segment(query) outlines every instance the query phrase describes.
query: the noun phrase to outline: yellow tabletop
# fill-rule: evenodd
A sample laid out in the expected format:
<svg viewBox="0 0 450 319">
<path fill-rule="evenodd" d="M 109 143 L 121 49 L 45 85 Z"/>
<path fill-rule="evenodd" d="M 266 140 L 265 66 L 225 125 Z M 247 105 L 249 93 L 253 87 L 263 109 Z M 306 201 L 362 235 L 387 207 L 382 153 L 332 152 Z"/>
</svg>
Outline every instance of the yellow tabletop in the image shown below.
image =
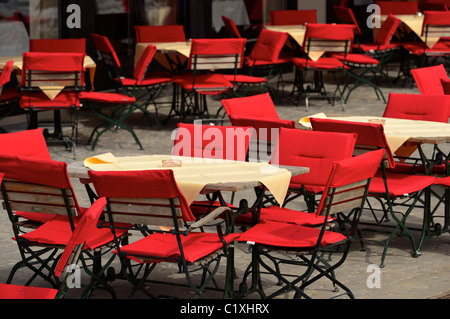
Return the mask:
<svg viewBox="0 0 450 319">
<path fill-rule="evenodd" d="M 254 182 L 266 186 L 280 204 L 283 202 L 288 188 L 291 177 L 291 172 L 287 169 L 274 166 L 267 163 L 260 163 L 242 162 L 229 160 L 183 157 L 167 155 L 149 155 L 117 157 L 110 153 L 106 153 L 93 157 L 87 158 L 84 162 L 84 167 L 90 169 L 98 171 L 116 171 L 139 170 L 162 169 L 173 169 L 178 186 L 188 202 L 192 203 L 195 199 L 208 184 L 208 190 L 239 190 L 239 186 L 247 185 L 248 186 L 241 189 L 250 188 L 256 186 Z M 181 160 L 181 167 L 163 167 L 162 160 L 172 159 Z M 303 167 L 303 172 L 305 173 L 309 170 Z M 74 168 L 69 168 L 69 173 Z M 77 174 L 72 172 L 72 176 Z"/>
<path fill-rule="evenodd" d="M 338 120 L 360 122 L 375 122 L 379 120 L 383 120 L 384 132 L 391 151 L 399 156 L 409 156 L 416 148 L 412 145 L 405 145 L 408 144 L 420 144 L 424 143 L 435 144 L 446 143 L 450 142 L 450 124 L 438 122 L 391 118 L 371 116 L 328 116 L 322 112 L 314 115 L 300 119 L 299 123 L 304 127 L 311 128 L 309 117 L 326 118 Z"/>
</svg>

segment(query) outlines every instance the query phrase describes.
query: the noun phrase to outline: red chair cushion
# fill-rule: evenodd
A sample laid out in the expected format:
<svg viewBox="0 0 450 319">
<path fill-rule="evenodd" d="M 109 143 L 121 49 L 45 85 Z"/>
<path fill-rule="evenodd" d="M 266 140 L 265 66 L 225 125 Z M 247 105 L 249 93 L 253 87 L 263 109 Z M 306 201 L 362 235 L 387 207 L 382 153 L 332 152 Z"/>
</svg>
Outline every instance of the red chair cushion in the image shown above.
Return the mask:
<svg viewBox="0 0 450 319">
<path fill-rule="evenodd" d="M 92 92 L 84 91 L 80 93 L 79 98 L 82 100 L 88 100 L 101 103 L 124 104 L 128 104 L 132 103 L 136 101 L 135 97 L 131 97 L 124 94 L 115 93 L 99 92 Z"/>
<path fill-rule="evenodd" d="M 24 286 L 0 283 L 0 299 L 55 299 L 58 291 L 57 289 L 40 287 Z"/>
<path fill-rule="evenodd" d="M 344 56 L 344 54 L 340 54 L 336 53 L 338 54 L 333 54 L 333 58 L 334 57 L 340 60 L 341 62 L 346 63 L 354 64 L 369 65 L 378 65 L 380 62 L 376 59 L 370 56 L 364 54 L 350 53 Z"/>
<path fill-rule="evenodd" d="M 175 236 L 169 234 L 155 233 L 121 248 L 121 252 L 128 254 L 135 254 L 147 256 L 152 256 L 162 258 L 181 258 L 176 236 Z M 192 263 L 224 247 L 217 234 L 209 233 L 192 232 L 187 236 L 181 236 L 184 254 L 186 261 Z M 240 236 L 239 234 L 233 233 L 223 238 L 228 244 Z M 145 258 L 139 259 L 130 256 L 128 257 L 139 262 L 145 262 Z M 157 262 L 157 260 L 152 260 L 153 262 Z"/>
<path fill-rule="evenodd" d="M 79 108 L 80 106 L 80 101 L 77 95 L 73 93 L 69 92 L 60 92 L 52 101 L 44 92 L 38 92 L 29 94 L 28 92 L 23 92 L 19 104 L 22 109 L 28 109 L 30 108 L 42 110 L 49 109 L 65 109 L 74 107 Z"/>
<path fill-rule="evenodd" d="M 267 81 L 268 80 L 262 77 L 258 77 L 246 75 L 243 75 L 239 74 L 235 76 L 230 74 L 223 74 L 223 77 L 229 81 L 235 83 L 247 83 L 251 84 L 260 83 L 266 83 Z"/>
<path fill-rule="evenodd" d="M 262 29 L 252 50 L 249 56 L 250 59 L 254 61 L 259 60 L 275 63 L 278 59 L 281 51 L 285 43 L 288 38 L 288 34 L 284 32 L 278 32 L 265 29 Z"/>
<path fill-rule="evenodd" d="M 127 78 L 115 79 L 116 82 L 120 82 L 123 86 L 151 86 L 163 84 L 172 82 L 171 81 L 171 77 L 166 73 L 163 73 L 159 74 L 154 74 L 147 76 L 141 81 L 142 80 L 137 80 L 134 78 Z"/>
<path fill-rule="evenodd" d="M 22 238 L 31 242 L 35 242 L 43 244 L 60 245 L 66 246 L 72 235 L 70 225 L 66 216 L 58 216 L 47 222 L 38 228 L 20 236 Z M 84 249 L 94 249 L 113 241 L 113 234 L 109 228 L 95 228 L 89 236 L 86 242 Z M 126 230 L 116 229 L 116 234 L 120 236 L 128 231 Z M 74 221 L 75 227 L 76 227 L 81 218 L 75 216 Z"/>
<path fill-rule="evenodd" d="M 289 209 L 284 207 L 274 206 L 269 207 L 261 209 L 260 220 L 265 220 L 277 222 L 290 223 L 298 225 L 309 226 L 315 226 L 322 225 L 325 219 L 324 216 L 318 216 L 314 213 L 310 213 L 306 212 Z M 333 219 L 329 219 L 330 222 Z"/>
<path fill-rule="evenodd" d="M 227 90 L 233 87 L 233 84 L 225 78 L 220 74 L 204 74 L 195 76 L 195 87 L 197 91 L 201 91 L 201 89 L 205 89 L 218 88 L 218 90 L 213 92 L 203 91 L 204 93 L 211 94 L 217 94 L 217 92 L 222 92 Z M 194 90 L 194 79 L 192 74 L 185 74 L 187 75 L 174 76 L 173 81 L 184 89 L 190 91 Z"/>
<path fill-rule="evenodd" d="M 413 175 L 397 173 L 387 172 L 387 180 L 388 188 L 390 196 L 395 197 L 402 196 L 405 194 L 412 194 L 425 188 L 431 185 L 436 181 L 436 177 L 431 176 L 417 175 Z M 385 186 L 381 172 L 377 172 L 373 178 L 370 184 L 369 189 L 369 193 L 376 194 L 381 194 L 386 192 Z"/>
<path fill-rule="evenodd" d="M 316 245 L 321 229 L 298 225 L 268 221 L 262 221 L 242 234 L 237 240 L 241 242 L 253 242 L 260 244 L 281 247 L 304 248 L 312 248 Z M 346 236 L 336 232 L 326 231 L 325 232 L 320 245 L 322 247 L 331 244 L 346 240 Z"/>
<path fill-rule="evenodd" d="M 339 69 L 344 67 L 344 64 L 336 58 L 332 57 L 321 57 L 323 58 L 319 58 L 316 62 L 310 59 L 302 58 L 293 58 L 292 61 L 298 68 L 303 69 L 307 68 L 328 69 Z"/>
<path fill-rule="evenodd" d="M 42 159 L 51 160 L 51 156 L 48 149 L 45 139 L 42 132 L 42 128 L 16 132 L 0 134 L 0 153 L 4 153 L 29 157 L 33 157 L 37 159 Z"/>
</svg>

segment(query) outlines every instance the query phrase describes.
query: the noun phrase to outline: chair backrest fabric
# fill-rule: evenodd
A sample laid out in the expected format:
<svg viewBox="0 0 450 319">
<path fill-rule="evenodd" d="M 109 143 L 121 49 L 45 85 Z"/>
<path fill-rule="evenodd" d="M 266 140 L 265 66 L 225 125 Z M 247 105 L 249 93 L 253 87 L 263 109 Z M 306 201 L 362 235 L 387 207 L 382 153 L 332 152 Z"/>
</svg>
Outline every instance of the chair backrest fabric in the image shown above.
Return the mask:
<svg viewBox="0 0 450 319">
<path fill-rule="evenodd" d="M 411 14 L 411 15 L 416 13 L 419 12 L 418 3 L 417 1 L 375 1 L 375 5 L 376 3 L 380 8 L 380 13 L 381 15 L 398 14 Z"/>
<path fill-rule="evenodd" d="M 145 76 L 149 66 L 156 52 L 156 47 L 150 44 L 145 48 L 135 67 L 133 73 L 133 77 L 137 80 L 143 80 Z"/>
<path fill-rule="evenodd" d="M 4 66 L 0 74 L 0 95 L 2 91 L 4 85 L 10 81 L 14 61 L 13 60 L 9 60 Z"/>
<path fill-rule="evenodd" d="M 390 13 L 384 22 L 381 26 L 381 27 L 375 38 L 375 43 L 379 45 L 378 49 L 380 50 L 384 50 L 388 48 L 393 36 L 401 22 L 402 21 Z"/>
<path fill-rule="evenodd" d="M 346 53 L 350 51 L 354 36 L 356 27 L 350 24 L 307 24 L 305 34 L 303 47 L 305 52 L 316 51 L 320 51 L 340 53 Z"/>
<path fill-rule="evenodd" d="M 331 171 L 333 161 L 341 160 L 352 156 L 353 154 L 357 136 L 353 133 L 344 133 L 324 132 L 294 129 L 280 128 L 278 144 L 271 156 L 271 164 L 279 165 L 298 166 L 309 167 L 310 171 L 304 174 L 292 177 L 291 182 L 297 184 L 321 186 L 325 186 Z"/>
<path fill-rule="evenodd" d="M 310 119 L 313 130 L 322 131 L 348 133 L 357 133 L 357 138 L 355 148 L 355 153 L 366 152 L 375 149 L 383 149 L 386 151 L 385 155 L 386 159 L 385 163 L 388 168 L 395 168 L 395 160 L 388 144 L 384 132 L 384 128 L 382 124 L 374 123 L 368 123 L 344 121 L 331 119 L 326 119 L 312 118 Z"/>
<path fill-rule="evenodd" d="M 75 216 L 80 214 L 81 210 L 71 184 L 67 170 L 67 164 L 64 162 L 42 159 L 33 158 L 17 155 L 0 153 L 0 160 L 1 172 L 4 174 L 3 185 L 8 195 L 8 201 L 10 206 L 13 211 L 24 211 L 28 213 L 43 213 Z M 24 196 L 26 192 L 29 196 Z M 62 190 L 66 193 L 64 196 Z"/>
<path fill-rule="evenodd" d="M 317 9 L 312 9 L 310 10 L 273 10 L 269 11 L 270 21 L 270 25 L 302 25 L 306 23 L 317 23 Z"/>
<path fill-rule="evenodd" d="M 391 92 L 389 95 L 387 104 L 384 112 L 383 117 L 429 121 L 448 123 L 450 112 L 450 97 L 446 95 L 431 95 L 396 93 Z"/>
<path fill-rule="evenodd" d="M 333 6 L 333 8 L 336 18 L 340 23 L 349 24 L 354 24 L 356 28 L 357 34 L 361 35 L 362 33 L 358 23 L 354 14 L 351 8 L 347 7 L 339 6 Z"/>
<path fill-rule="evenodd" d="M 423 24 L 422 35 L 425 35 L 427 37 L 450 37 L 450 11 L 424 11 L 424 19 Z"/>
<path fill-rule="evenodd" d="M 222 16 L 222 19 L 224 23 L 226 30 L 229 34 L 231 37 L 236 38 L 242 38 L 242 37 L 236 25 L 233 20 L 225 16 Z"/>
<path fill-rule="evenodd" d="M 84 84 L 84 72 L 83 61 L 86 54 L 80 53 L 53 53 L 31 52 L 23 52 L 23 64 L 21 84 L 22 87 L 61 86 L 76 88 L 81 88 Z"/>
<path fill-rule="evenodd" d="M 280 32 L 262 29 L 253 48 L 249 55 L 249 59 L 255 61 L 260 60 L 275 63 L 277 62 L 281 51 L 285 43 L 288 38 L 288 34 L 285 32 Z"/>
<path fill-rule="evenodd" d="M 386 150 L 381 149 L 368 152 L 354 157 L 350 157 L 342 160 L 333 162 L 330 174 L 316 211 L 316 215 L 331 215 L 353 209 L 358 209 L 363 206 L 368 191 L 368 187 L 371 178 L 376 174 Z"/>
<path fill-rule="evenodd" d="M 440 79 L 449 79 L 445 67 L 441 64 L 438 65 L 435 65 L 421 68 L 411 69 L 411 73 L 417 86 L 419 90 L 422 94 L 444 94 L 444 93 Z"/>
<path fill-rule="evenodd" d="M 244 59 L 243 60 L 246 39 L 238 39 L 227 38 L 223 39 L 192 39 L 191 48 L 188 64 L 188 69 L 205 70 L 231 69 L 242 68 Z"/>
<path fill-rule="evenodd" d="M 163 25 L 161 26 L 135 26 L 136 42 L 139 43 L 147 43 L 170 42 L 186 42 L 186 38 L 183 25 Z"/>
<path fill-rule="evenodd" d="M 172 226 L 182 226 L 184 222 L 196 221 L 185 198 L 178 188 L 174 175 L 173 170 L 167 169 L 161 170 L 123 171 L 89 171 L 89 176 L 98 195 L 108 199 L 109 210 L 113 213 L 113 221 L 149 225 Z M 173 216 L 170 200 L 173 200 L 176 210 L 176 216 Z M 141 209 L 133 208 L 134 204 Z M 177 221 L 174 225 L 174 217 Z"/>
<path fill-rule="evenodd" d="M 114 66 L 120 69 L 121 68 L 121 64 L 114 48 L 108 38 L 105 36 L 93 33 L 90 35 L 94 42 L 96 49 L 101 55 L 105 63 L 110 66 Z"/>
<path fill-rule="evenodd" d="M 86 38 L 75 38 L 71 39 L 30 39 L 29 48 L 29 52 L 55 52 L 78 53 L 86 53 Z"/>
<path fill-rule="evenodd" d="M 15 132 L 0 134 L 0 153 L 4 153 L 23 156 L 30 157 L 37 159 L 51 160 L 51 156 L 48 149 L 43 133 L 43 128 L 36 128 L 38 129 L 33 129 Z"/>
<path fill-rule="evenodd" d="M 103 212 L 106 205 L 106 199 L 103 197 L 96 200 L 86 211 L 80 219 L 75 228 L 61 256 L 55 269 L 55 275 L 59 277 L 67 265 L 76 264 L 81 253 L 84 245 L 91 235 L 93 231 L 95 231 L 100 216 Z"/>
<path fill-rule="evenodd" d="M 230 160 L 245 161 L 247 154 L 251 137 L 253 133 L 253 129 L 249 127 L 225 126 L 216 126 L 196 124 L 191 124 L 179 123 L 174 142 L 174 146 L 172 151 L 172 155 L 181 156 L 198 157 L 216 159 L 225 159 Z"/>
</svg>

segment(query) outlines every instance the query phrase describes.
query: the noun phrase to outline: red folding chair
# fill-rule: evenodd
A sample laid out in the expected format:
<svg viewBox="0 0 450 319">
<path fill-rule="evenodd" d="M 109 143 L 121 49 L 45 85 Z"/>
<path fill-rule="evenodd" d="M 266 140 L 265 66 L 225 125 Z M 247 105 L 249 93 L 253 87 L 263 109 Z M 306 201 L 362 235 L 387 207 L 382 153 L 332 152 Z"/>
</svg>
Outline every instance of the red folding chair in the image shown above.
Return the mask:
<svg viewBox="0 0 450 319">
<path fill-rule="evenodd" d="M 172 78 L 173 82 L 181 88 L 181 104 L 178 110 L 172 107 L 168 117 L 179 115 L 182 121 L 188 115 L 195 117 L 209 116 L 206 97 L 208 95 L 218 95 L 234 89 L 234 84 L 221 74 L 224 70 L 232 71 L 233 76 L 237 76 L 237 70 L 243 66 L 243 57 L 246 39 L 193 39 L 187 69 L 191 71 L 183 75 L 177 75 Z"/>
<path fill-rule="evenodd" d="M 0 299 L 59 299 L 64 298 L 69 289 L 68 282 L 72 273 L 70 267 L 78 263 L 84 246 L 91 235 L 91 233 L 96 231 L 96 225 L 106 205 L 106 198 L 101 198 L 92 204 L 81 218 L 71 236 L 56 266 L 54 273 L 59 282 L 58 289 L 53 288 L 49 288 L 8 284 L 0 283 Z M 0 173 L 0 184 L 2 175 Z M 64 268 L 67 271 L 64 273 Z"/>
<path fill-rule="evenodd" d="M 249 154 L 249 158 L 254 159 L 258 158 L 269 161 L 271 152 L 278 138 L 279 129 L 282 127 L 291 128 L 295 128 L 295 121 L 280 119 L 276 110 L 275 106 L 269 93 L 265 93 L 251 96 L 220 100 L 224 107 L 232 126 L 251 127 L 255 129 L 255 136 L 252 142 L 257 143 L 252 145 Z M 265 155 L 269 156 L 266 159 Z"/>
<path fill-rule="evenodd" d="M 399 15 L 414 14 L 418 12 L 419 12 L 418 3 L 418 1 L 375 1 L 375 5 L 376 4 L 379 6 L 381 15 L 390 15 L 388 14 Z"/>
<path fill-rule="evenodd" d="M 291 291 L 295 292 L 292 298 L 310 298 L 307 289 L 320 278 L 328 278 L 334 285 L 344 290 L 338 295 L 346 295 L 350 298 L 354 298 L 353 292 L 336 278 L 335 271 L 345 262 L 366 197 L 370 181 L 380 164 L 385 151 L 379 150 L 355 157 L 332 162 L 328 180 L 315 215 L 324 217 L 324 222 L 318 227 L 311 227 L 282 222 L 262 221 L 245 232 L 239 237 L 238 241 L 251 245 L 253 257 L 257 265 L 251 269 L 253 281 L 251 287 L 264 298 L 274 298 Z M 327 220 L 331 217 L 348 211 L 352 212 L 351 226 L 345 234 L 329 227 Z M 278 279 L 278 289 L 268 295 L 264 290 L 262 279 L 266 273 Z M 241 287 L 247 287 L 246 280 L 248 273 L 245 273 Z M 282 265 L 289 265 L 289 269 L 296 268 L 295 273 L 286 269 Z M 328 254 L 332 254 L 332 258 L 327 258 Z M 334 293 L 332 297 L 338 297 Z"/>
<path fill-rule="evenodd" d="M 54 269 L 60 250 L 66 247 L 75 228 L 87 210 L 79 206 L 77 199 L 70 182 L 67 171 L 67 164 L 62 162 L 1 153 L 0 158 L 1 171 L 4 175 L 1 191 L 2 197 L 14 234 L 14 239 L 18 247 L 21 258 L 12 268 L 7 280 L 8 284 L 12 282 L 19 269 L 24 267 L 32 273 L 25 285 L 31 284 L 35 278 L 39 277 L 51 284 L 53 288 L 58 289 L 58 282 L 55 276 Z M 111 254 L 104 264 L 101 264 L 102 257 L 112 249 L 113 237 L 109 230 L 95 228 L 95 231 L 91 231 L 84 247 L 81 259 L 85 271 L 89 276 L 91 282 L 84 288 L 83 297 L 89 297 L 95 287 L 101 286 L 109 291 L 112 297 L 116 296 L 114 290 L 106 281 L 105 272 L 113 260 L 115 255 Z M 20 217 L 23 212 L 32 213 L 36 215 L 48 215 L 47 221 L 37 228 L 27 232 L 22 230 Z M 119 230 L 118 236 L 126 235 L 126 230 Z"/>
<path fill-rule="evenodd" d="M 424 210 L 424 216 L 427 216 L 429 208 L 427 191 L 432 184 L 436 181 L 436 177 L 430 176 L 404 174 L 388 171 L 387 168 L 395 168 L 396 163 L 388 145 L 384 133 L 384 129 L 382 124 L 372 123 L 352 122 L 328 119 L 311 118 L 311 123 L 314 130 L 333 132 L 356 133 L 358 137 L 356 143 L 355 150 L 362 152 L 375 149 L 382 149 L 386 150 L 386 157 L 382 162 L 378 171 L 371 182 L 368 196 L 378 201 L 381 205 L 381 209 L 382 215 L 380 219 L 376 214 L 378 208 L 373 206 L 369 200 L 368 205 L 375 221 L 375 226 L 391 226 L 393 230 L 387 230 L 389 236 L 384 245 L 380 266 L 383 267 L 388 248 L 393 237 L 397 235 L 409 238 L 412 246 L 414 256 L 419 256 L 421 253 L 421 244 L 417 245 L 411 229 L 406 225 L 406 221 L 413 209 L 418 208 Z M 425 193 L 425 203 L 420 207 L 421 200 L 419 200 Z M 393 220 L 393 225 L 388 224 L 389 218 Z M 406 210 L 397 210 L 402 207 Z M 405 202 L 405 198 L 411 199 Z"/>
<path fill-rule="evenodd" d="M 449 78 L 443 64 L 438 64 L 440 65 L 435 65 L 426 67 L 411 69 L 411 73 L 416 84 L 421 94 L 444 94 L 443 85 L 442 87 L 441 79 L 448 80 Z"/>
<path fill-rule="evenodd" d="M 229 211 L 228 207 L 221 207 L 197 222 L 189 226 L 185 223 L 196 221 L 184 197 L 179 190 L 172 170 L 159 170 L 116 172 L 89 171 L 90 178 L 98 195 L 107 197 L 107 220 L 115 225 L 119 222 L 129 223 L 128 230 L 133 231 L 143 231 L 148 233 L 149 227 L 153 230 L 143 238 L 125 245 L 117 246 L 115 253 L 119 256 L 122 263 L 122 272 L 134 287 L 130 297 L 138 290 L 153 298 L 152 291 L 145 285 L 150 281 L 148 277 L 157 266 L 163 263 L 170 263 L 181 266 L 180 270 L 184 272 L 187 282 L 197 297 L 205 296 L 205 289 L 215 276 L 222 257 L 231 258 L 228 245 L 240 235 L 231 233 L 229 227 L 223 234 L 219 225 L 218 232 L 197 232 L 193 230 L 220 215 L 225 214 Z M 189 270 L 193 264 L 203 270 L 200 283 L 195 283 L 194 274 Z M 107 229 L 111 229 L 114 234 L 120 229 L 106 225 Z M 137 225 L 147 225 L 142 228 Z M 159 280 L 165 280 L 160 275 Z"/>
<path fill-rule="evenodd" d="M 47 130 L 43 131 L 46 138 L 53 138 L 64 143 L 69 150 L 72 149 L 75 157 L 76 157 L 75 151 L 78 134 L 78 111 L 81 106 L 79 98 L 80 91 L 84 89 L 84 71 L 83 62 L 85 54 L 79 53 L 55 53 L 25 52 L 23 55 L 23 65 L 21 83 L 21 92 L 20 107 L 28 112 L 30 117 L 28 125 L 29 129 L 38 128 L 38 112 L 52 110 L 54 114 L 53 125 L 54 130 L 51 134 Z M 63 132 L 62 110 L 66 110 L 69 114 L 68 123 L 72 131 L 71 135 L 65 135 Z"/>
<path fill-rule="evenodd" d="M 343 72 L 345 68 L 344 64 L 338 59 L 330 55 L 334 53 L 342 53 L 345 57 L 348 54 L 352 44 L 355 26 L 351 25 L 321 24 L 307 24 L 306 29 L 303 46 L 304 57 L 298 57 L 291 59 L 295 66 L 295 81 L 294 90 L 298 91 L 298 103 L 300 103 L 300 98 L 304 96 L 305 100 L 306 111 L 309 111 L 309 98 L 326 98 L 334 104 L 334 99 L 339 98 L 341 101 L 342 110 L 344 110 L 344 100 L 342 95 L 335 95 L 340 90 L 335 90 L 334 94 L 329 94 L 326 89 L 323 77 L 323 72 L 333 73 L 337 87 L 340 87 L 336 77 L 336 73 Z M 316 59 L 311 59 L 313 52 L 323 52 L 324 55 Z M 313 86 L 307 78 L 312 71 L 313 75 Z"/>
<path fill-rule="evenodd" d="M 308 23 L 317 23 L 317 10 L 313 9 L 311 10 L 273 10 L 269 11 L 270 23 L 272 25 L 302 25 Z"/>
<path fill-rule="evenodd" d="M 383 114 L 383 117 L 439 122 L 448 123 L 450 112 L 450 97 L 443 95 L 390 93 L 387 105 Z M 435 145 L 431 156 L 428 160 L 423 151 L 419 146 L 419 152 L 420 158 L 413 158 L 411 155 L 408 159 L 402 158 L 395 166 L 394 171 L 406 173 L 426 173 L 436 175 L 446 175 L 447 166 L 445 163 L 448 157 L 437 145 Z M 423 162 L 427 163 L 425 168 Z"/>
<path fill-rule="evenodd" d="M 20 94 L 17 86 L 8 86 L 9 83 L 11 83 L 11 79 L 14 60 L 9 60 L 5 65 L 1 72 L 0 77 L 0 120 L 10 115 L 15 111 L 20 99 Z M 0 133 L 6 133 L 6 130 L 0 127 Z"/>
<path fill-rule="evenodd" d="M 28 130 L 8 133 L 4 134 L 0 134 L 0 153 L 4 153 L 23 156 L 32 157 L 36 159 L 40 159 L 51 160 L 51 156 L 48 150 L 46 142 L 44 137 L 42 128 Z"/>
</svg>

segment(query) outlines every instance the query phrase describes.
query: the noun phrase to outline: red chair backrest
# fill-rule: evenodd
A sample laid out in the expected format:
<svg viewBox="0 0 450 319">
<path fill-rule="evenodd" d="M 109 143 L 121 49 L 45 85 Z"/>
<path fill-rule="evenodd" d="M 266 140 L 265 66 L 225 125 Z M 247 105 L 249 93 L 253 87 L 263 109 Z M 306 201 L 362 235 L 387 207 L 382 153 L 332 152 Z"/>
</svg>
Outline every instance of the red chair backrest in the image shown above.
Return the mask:
<svg viewBox="0 0 450 319">
<path fill-rule="evenodd" d="M 117 68 L 121 68 L 121 65 L 115 50 L 112 45 L 108 38 L 102 35 L 101 35 L 93 33 L 90 35 L 94 42 L 97 51 L 100 52 L 105 60 L 105 63 L 114 63 Z M 107 56 L 111 61 L 106 60 Z"/>
<path fill-rule="evenodd" d="M 23 64 L 21 86 L 52 86 L 56 81 L 57 85 L 72 86 L 84 86 L 84 71 L 83 62 L 85 55 L 84 53 L 53 53 L 31 52 L 23 52 Z M 39 72 L 40 74 L 35 77 L 28 77 L 28 72 Z M 41 72 L 41 71 L 49 72 L 44 77 Z M 67 79 L 65 77 L 69 75 Z"/>
<path fill-rule="evenodd" d="M 271 164 L 279 165 L 300 166 L 309 167 L 310 171 L 308 173 L 292 177 L 290 181 L 297 184 L 325 186 L 331 171 L 333 161 L 345 159 L 353 155 L 354 148 L 356 141 L 356 134 L 349 134 L 329 132 L 324 132 L 296 129 L 280 128 L 279 141 L 272 154 L 271 159 Z"/>
<path fill-rule="evenodd" d="M 137 43 L 146 43 L 169 42 L 186 42 L 186 37 L 184 31 L 184 26 L 180 25 L 163 25 L 161 26 L 135 26 L 136 40 Z"/>
<path fill-rule="evenodd" d="M 194 69 L 194 63 L 197 70 L 222 69 L 227 69 L 242 68 L 244 59 L 243 60 L 246 39 L 238 39 L 227 38 L 223 39 L 193 39 L 191 43 L 190 57 L 188 63 L 188 69 Z"/>
<path fill-rule="evenodd" d="M 317 23 L 317 10 L 313 9 L 311 10 L 275 10 L 269 11 L 270 21 L 270 25 L 302 25 L 306 23 Z"/>
<path fill-rule="evenodd" d="M 10 81 L 14 61 L 13 60 L 9 60 L 5 65 L 2 70 L 0 74 L 0 94 L 2 89 L 4 85 Z"/>
<path fill-rule="evenodd" d="M 216 126 L 196 124 L 189 124 L 179 123 L 176 135 L 174 141 L 174 146 L 172 151 L 172 155 L 181 156 L 199 157 L 206 158 L 245 161 L 247 154 L 251 137 L 254 129 L 247 127 L 225 126 Z"/>
<path fill-rule="evenodd" d="M 418 12 L 419 12 L 418 3 L 417 1 L 375 1 L 375 4 L 379 5 L 380 9 L 380 15 L 399 14 L 414 14 Z"/>
<path fill-rule="evenodd" d="M 422 29 L 422 35 L 426 35 L 428 37 L 450 37 L 450 11 L 424 11 L 424 19 Z"/>
<path fill-rule="evenodd" d="M 395 168 L 395 162 L 384 133 L 384 128 L 382 124 L 372 123 L 353 122 L 329 119 L 310 118 L 310 119 L 313 130 L 333 132 L 350 133 L 356 133 L 357 135 L 355 150 L 364 151 L 381 148 L 386 150 L 387 163 L 389 168 Z"/>
<path fill-rule="evenodd" d="M 86 53 L 86 38 L 75 38 L 71 39 L 30 39 L 29 46 L 29 52 L 49 52 Z"/>
<path fill-rule="evenodd" d="M 242 38 L 242 37 L 234 21 L 225 16 L 222 16 L 222 19 L 224 23 L 226 29 L 230 36 L 236 38 Z"/>
<path fill-rule="evenodd" d="M 159 223 L 155 225 L 167 226 L 173 225 L 173 220 L 170 214 L 170 208 L 169 199 L 178 199 L 177 207 L 181 210 L 177 217 L 179 225 L 183 222 L 194 221 L 195 219 L 185 198 L 178 188 L 173 171 L 169 169 L 161 170 L 121 171 L 88 171 L 90 179 L 94 186 L 97 193 L 100 197 L 106 197 L 111 204 L 116 198 L 129 199 L 160 199 L 154 203 L 149 200 L 148 205 L 155 205 L 161 208 L 167 208 L 159 214 L 150 210 L 149 214 L 131 211 L 114 217 L 114 221 L 120 222 L 128 219 L 120 220 L 120 217 L 126 218 L 130 216 L 133 218 L 150 219 L 149 225 L 154 225 L 151 221 L 152 218 L 159 218 L 166 219 L 165 223 Z M 165 198 L 168 202 L 162 202 Z"/>
<path fill-rule="evenodd" d="M 23 156 L 30 157 L 37 159 L 51 160 L 51 156 L 48 150 L 48 148 L 41 128 L 22 131 L 0 134 L 0 153 L 4 153 Z"/>
<path fill-rule="evenodd" d="M 342 6 L 333 6 L 333 9 L 337 20 L 341 23 L 350 24 L 354 24 L 356 28 L 357 33 L 360 35 L 362 34 L 361 30 L 352 10 L 350 8 Z"/>
<path fill-rule="evenodd" d="M 411 69 L 411 73 L 419 90 L 423 94 L 444 94 L 443 88 L 440 79 L 449 79 L 449 78 L 443 64 L 433 66 Z"/>
<path fill-rule="evenodd" d="M 133 77 L 138 80 L 143 80 L 146 74 L 148 67 L 150 64 L 156 52 L 156 47 L 150 44 L 145 48 L 145 49 L 142 54 L 135 66 L 133 74 Z"/>
<path fill-rule="evenodd" d="M 387 18 L 382 25 L 375 39 L 375 43 L 379 45 L 379 49 L 382 50 L 387 48 L 388 47 L 393 36 L 401 22 L 402 21 L 391 14 L 389 14 Z M 406 3 L 408 2 L 403 2 Z"/>
<path fill-rule="evenodd" d="M 388 100 L 383 116 L 384 117 L 429 121 L 448 123 L 450 112 L 450 96 L 444 95 L 430 95 L 414 94 L 396 93 L 390 92 Z"/>
<path fill-rule="evenodd" d="M 288 38 L 288 34 L 284 32 L 278 32 L 265 29 L 262 29 L 253 48 L 249 55 L 249 59 L 255 61 L 260 60 L 275 63 L 277 62 L 281 51 L 285 43 Z"/>
<path fill-rule="evenodd" d="M 303 47 L 306 52 L 313 50 L 317 50 L 329 52 L 342 52 L 344 53 L 349 52 L 352 44 L 356 28 L 354 25 L 346 24 L 307 24 L 305 34 Z"/>
<path fill-rule="evenodd" d="M 83 247 L 85 242 L 86 242 L 92 233 L 96 229 L 97 223 L 106 205 L 106 198 L 100 198 L 95 201 L 83 215 L 77 224 L 61 256 L 55 269 L 55 274 L 58 278 L 65 268 L 65 267 L 76 263 Z"/>
</svg>

